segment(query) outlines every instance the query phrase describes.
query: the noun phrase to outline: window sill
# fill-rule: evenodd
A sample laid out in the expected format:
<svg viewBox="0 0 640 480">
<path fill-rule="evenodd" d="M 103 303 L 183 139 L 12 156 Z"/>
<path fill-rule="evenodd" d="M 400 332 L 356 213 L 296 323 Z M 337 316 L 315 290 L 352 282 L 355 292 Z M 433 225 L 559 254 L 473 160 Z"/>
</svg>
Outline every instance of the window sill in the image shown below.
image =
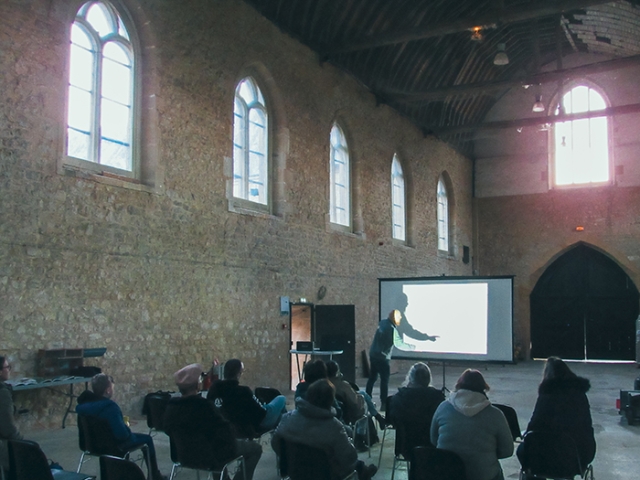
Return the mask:
<svg viewBox="0 0 640 480">
<path fill-rule="evenodd" d="M 62 167 L 62 175 L 69 176 L 102 184 L 132 190 L 153 194 L 158 194 L 162 193 L 163 189 L 162 187 L 157 187 L 141 184 L 139 180 L 121 176 L 107 172 L 93 172 L 75 168 L 66 165 Z"/>
<path fill-rule="evenodd" d="M 327 224 L 326 231 L 329 233 L 333 233 L 348 237 L 362 239 L 366 239 L 366 235 L 362 232 L 358 233 L 351 231 L 351 227 L 333 223 L 327 220 Z"/>
<path fill-rule="evenodd" d="M 280 218 L 268 212 L 268 207 L 265 205 L 254 204 L 234 198 L 234 199 L 228 201 L 228 210 L 230 212 L 242 215 L 246 215 L 268 219 L 276 219 Z"/>
</svg>

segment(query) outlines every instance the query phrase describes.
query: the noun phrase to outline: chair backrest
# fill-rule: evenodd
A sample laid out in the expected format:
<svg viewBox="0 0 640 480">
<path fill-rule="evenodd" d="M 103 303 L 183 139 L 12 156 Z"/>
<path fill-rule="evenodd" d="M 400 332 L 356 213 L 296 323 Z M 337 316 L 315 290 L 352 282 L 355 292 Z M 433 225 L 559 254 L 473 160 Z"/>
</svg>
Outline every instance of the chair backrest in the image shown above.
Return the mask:
<svg viewBox="0 0 640 480">
<path fill-rule="evenodd" d="M 588 466 L 582 466 L 577 448 L 572 438 L 563 432 L 530 431 L 524 436 L 523 445 L 523 453 L 521 457 L 525 471 L 550 478 L 568 478 L 573 479 L 575 475 L 582 475 Z"/>
<path fill-rule="evenodd" d="M 96 416 L 78 415 L 79 442 L 79 446 L 81 450 L 95 456 L 102 455 L 109 455 L 122 457 L 125 453 L 119 446 L 115 437 L 107 420 Z"/>
<path fill-rule="evenodd" d="M 186 428 L 184 429 L 172 429 L 169 434 L 170 442 L 170 453 L 171 459 L 174 463 L 178 463 L 186 468 L 215 471 L 219 470 L 224 466 L 226 462 L 234 457 L 236 452 L 235 443 L 215 444 L 213 438 L 200 435 L 194 435 L 193 432 Z"/>
<path fill-rule="evenodd" d="M 100 480 L 146 480 L 145 474 L 135 462 L 117 457 L 106 455 L 102 455 L 100 458 Z"/>
<path fill-rule="evenodd" d="M 298 443 L 287 441 L 283 439 L 281 443 L 279 462 L 280 475 L 283 477 L 287 476 L 292 480 L 332 480 L 331 470 L 328 458 L 326 452 L 319 449 Z"/>
<path fill-rule="evenodd" d="M 413 448 L 412 455 L 412 460 L 410 465 L 409 480 L 466 480 L 465 466 L 463 460 L 455 453 L 447 450 L 430 447 L 421 446 Z"/>
<path fill-rule="evenodd" d="M 254 390 L 254 394 L 259 401 L 263 403 L 269 403 L 278 396 L 282 394 L 278 389 L 271 387 L 256 387 Z"/>
<path fill-rule="evenodd" d="M 163 425 L 164 416 L 167 406 L 170 399 L 170 395 L 154 394 L 150 394 L 145 397 L 147 417 L 147 426 L 151 429 L 158 431 L 164 431 L 164 423 Z"/>
<path fill-rule="evenodd" d="M 510 406 L 506 405 L 493 403 L 493 406 L 501 410 L 505 417 L 509 426 L 514 442 L 519 438 L 522 438 L 522 433 L 520 428 L 517 414 L 514 408 Z"/>
<path fill-rule="evenodd" d="M 21 440 L 8 440 L 9 464 L 9 480 L 27 479 L 32 480 L 53 480 L 53 476 L 51 472 L 45 455 L 36 442 Z"/>
</svg>

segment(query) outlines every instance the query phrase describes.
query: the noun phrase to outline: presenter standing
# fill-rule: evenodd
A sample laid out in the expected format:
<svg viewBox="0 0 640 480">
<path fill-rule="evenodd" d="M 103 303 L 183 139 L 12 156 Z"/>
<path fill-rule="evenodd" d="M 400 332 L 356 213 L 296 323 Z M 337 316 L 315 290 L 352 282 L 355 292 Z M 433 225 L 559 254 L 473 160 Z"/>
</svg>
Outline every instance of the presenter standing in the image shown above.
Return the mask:
<svg viewBox="0 0 640 480">
<path fill-rule="evenodd" d="M 369 377 L 366 387 L 366 393 L 371 397 L 374 384 L 380 375 L 380 389 L 381 411 L 385 411 L 388 392 L 388 385 L 390 374 L 390 365 L 391 351 L 394 344 L 399 347 L 409 350 L 413 350 L 415 346 L 404 343 L 398 331 L 398 327 L 400 324 L 403 316 L 400 310 L 395 309 L 390 312 L 387 318 L 380 321 L 369 351 L 370 365 Z M 424 334 L 419 334 L 424 336 L 423 340 L 429 340 L 434 341 L 438 337 Z"/>
</svg>

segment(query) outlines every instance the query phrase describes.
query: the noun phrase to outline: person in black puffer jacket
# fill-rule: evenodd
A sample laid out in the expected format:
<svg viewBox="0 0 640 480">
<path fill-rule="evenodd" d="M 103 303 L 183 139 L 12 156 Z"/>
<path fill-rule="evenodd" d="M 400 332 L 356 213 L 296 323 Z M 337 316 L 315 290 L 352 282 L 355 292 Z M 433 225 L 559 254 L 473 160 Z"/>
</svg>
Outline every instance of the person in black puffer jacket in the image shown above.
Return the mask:
<svg viewBox="0 0 640 480">
<path fill-rule="evenodd" d="M 582 465 L 589 465 L 595 457 L 596 447 L 589 402 L 586 394 L 590 388 L 590 380 L 580 377 L 570 370 L 566 363 L 557 357 L 549 357 L 546 362 L 543 374 L 543 379 L 538 388 L 538 397 L 527 431 L 561 432 L 569 435 L 576 444 Z M 524 455 L 523 443 L 516 451 L 521 464 L 526 468 L 528 462 Z"/>
</svg>

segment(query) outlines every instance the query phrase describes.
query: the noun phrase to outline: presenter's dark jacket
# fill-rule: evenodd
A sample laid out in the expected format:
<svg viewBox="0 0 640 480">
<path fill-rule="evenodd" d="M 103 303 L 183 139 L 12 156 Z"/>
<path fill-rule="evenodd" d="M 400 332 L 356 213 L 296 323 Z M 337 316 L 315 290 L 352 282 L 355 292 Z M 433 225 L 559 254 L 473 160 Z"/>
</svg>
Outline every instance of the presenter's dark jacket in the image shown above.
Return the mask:
<svg viewBox="0 0 640 480">
<path fill-rule="evenodd" d="M 256 432 L 260 430 L 260 425 L 266 414 L 266 410 L 254 395 L 252 390 L 247 386 L 240 386 L 238 380 L 217 380 L 211 386 L 207 395 L 207 400 L 214 401 L 216 405 L 221 408 L 223 413 L 228 420 L 237 425 L 250 424 Z"/>
<path fill-rule="evenodd" d="M 392 348 L 394 344 L 394 337 L 395 325 L 387 318 L 380 321 L 370 348 L 369 355 L 371 359 L 381 359 L 390 360 Z"/>
<path fill-rule="evenodd" d="M 387 420 L 396 427 L 401 423 L 405 433 L 406 444 L 405 442 L 407 456 L 415 446 L 431 446 L 430 431 L 432 419 L 437 408 L 445 399 L 443 393 L 433 387 L 402 387 L 391 397 L 389 409 L 387 413 Z"/>
<path fill-rule="evenodd" d="M 181 432 L 185 433 L 184 437 L 188 438 L 193 447 L 185 449 L 194 455 L 192 463 L 187 459 L 182 459 L 187 463 L 198 465 L 202 463 L 204 457 L 208 459 L 212 456 L 218 464 L 223 464 L 236 455 L 236 443 L 230 423 L 222 417 L 213 404 L 199 395 L 192 395 L 184 397 L 174 397 L 169 400 L 164 418 L 164 424 L 165 432 L 170 436 L 174 433 Z M 211 451 L 202 452 L 202 445 L 208 445 L 212 447 Z"/>
<path fill-rule="evenodd" d="M 572 437 L 576 443 L 582 464 L 587 465 L 594 459 L 596 447 L 589 402 L 586 394 L 590 388 L 590 383 L 588 379 L 580 377 L 573 378 L 556 378 L 542 381 L 538 390 L 539 395 L 530 421 L 526 431 L 541 431 L 562 432 Z"/>
</svg>

